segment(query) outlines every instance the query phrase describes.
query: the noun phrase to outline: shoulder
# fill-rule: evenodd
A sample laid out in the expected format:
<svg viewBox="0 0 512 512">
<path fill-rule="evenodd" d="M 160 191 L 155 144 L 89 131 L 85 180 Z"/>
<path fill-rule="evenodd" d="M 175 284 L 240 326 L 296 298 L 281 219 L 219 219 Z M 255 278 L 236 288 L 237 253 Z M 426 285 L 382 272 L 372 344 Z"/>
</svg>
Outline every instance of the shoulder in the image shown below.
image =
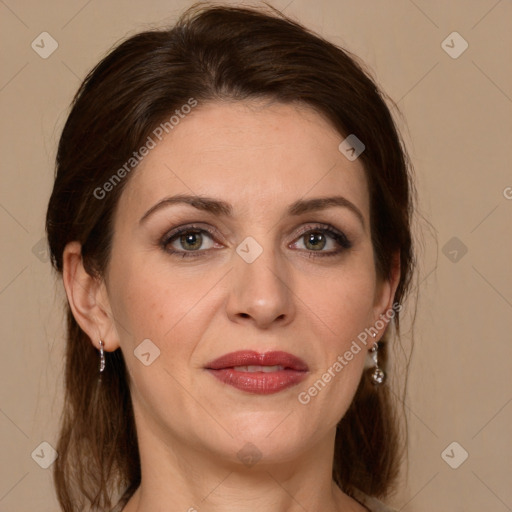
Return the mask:
<svg viewBox="0 0 512 512">
<path fill-rule="evenodd" d="M 355 499 L 364 506 L 371 512 L 398 512 L 397 510 L 386 505 L 378 499 L 367 495 L 358 490 L 354 490 L 353 495 L 354 499 Z"/>
</svg>

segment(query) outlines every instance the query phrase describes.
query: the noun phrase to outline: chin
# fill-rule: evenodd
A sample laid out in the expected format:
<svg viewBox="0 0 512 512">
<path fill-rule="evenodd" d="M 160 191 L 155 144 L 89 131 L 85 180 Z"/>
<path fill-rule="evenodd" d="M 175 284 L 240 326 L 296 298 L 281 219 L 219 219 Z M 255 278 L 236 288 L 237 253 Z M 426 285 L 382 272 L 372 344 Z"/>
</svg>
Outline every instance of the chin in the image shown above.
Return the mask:
<svg viewBox="0 0 512 512">
<path fill-rule="evenodd" d="M 233 436 L 228 442 L 236 453 L 239 460 L 245 456 L 251 458 L 261 458 L 261 462 L 274 463 L 291 460 L 310 443 L 305 438 L 306 432 L 299 432 L 299 424 L 292 424 L 294 414 L 280 412 L 280 414 L 252 415 L 251 420 L 239 423 L 237 427 L 229 429 Z"/>
</svg>

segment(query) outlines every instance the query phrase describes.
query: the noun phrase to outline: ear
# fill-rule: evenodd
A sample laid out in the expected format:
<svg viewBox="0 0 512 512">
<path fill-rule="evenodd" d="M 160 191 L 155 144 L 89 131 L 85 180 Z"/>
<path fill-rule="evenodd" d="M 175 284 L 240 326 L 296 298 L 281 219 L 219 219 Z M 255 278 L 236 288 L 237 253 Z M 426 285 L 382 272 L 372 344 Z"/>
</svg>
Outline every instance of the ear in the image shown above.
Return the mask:
<svg viewBox="0 0 512 512">
<path fill-rule="evenodd" d="M 89 337 L 95 347 L 99 349 L 99 339 L 103 341 L 105 350 L 112 351 L 119 347 L 119 339 L 114 324 L 104 280 L 98 277 L 92 276 L 85 270 L 81 253 L 81 243 L 74 241 L 67 244 L 63 252 L 63 282 L 72 313 L 80 327 Z"/>
<path fill-rule="evenodd" d="M 392 257 L 392 266 L 389 278 L 379 280 L 376 287 L 373 311 L 373 325 L 378 331 L 375 341 L 380 340 L 388 327 L 389 322 L 396 312 L 397 305 L 393 303 L 395 295 L 400 279 L 400 254 L 397 250 Z"/>
</svg>

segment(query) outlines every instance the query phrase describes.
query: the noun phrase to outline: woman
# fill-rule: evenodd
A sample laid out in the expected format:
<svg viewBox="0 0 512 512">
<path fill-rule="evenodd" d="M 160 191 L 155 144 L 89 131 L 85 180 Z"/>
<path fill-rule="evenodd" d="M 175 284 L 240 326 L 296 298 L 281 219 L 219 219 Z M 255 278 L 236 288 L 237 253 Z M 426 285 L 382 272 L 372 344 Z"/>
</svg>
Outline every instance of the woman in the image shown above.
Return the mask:
<svg viewBox="0 0 512 512">
<path fill-rule="evenodd" d="M 412 186 L 406 154 L 381 92 L 351 56 L 279 13 L 231 7 L 194 6 L 169 30 L 143 32 L 121 43 L 91 71 L 77 93 L 59 143 L 55 184 L 47 212 L 47 230 L 53 265 L 62 276 L 67 296 L 66 394 L 54 478 L 63 511 L 110 510 L 129 512 L 180 510 L 350 511 L 389 510 L 382 503 L 396 482 L 402 443 L 385 371 L 391 323 L 399 334 L 399 310 L 409 288 L 414 262 L 410 228 Z"/>
</svg>

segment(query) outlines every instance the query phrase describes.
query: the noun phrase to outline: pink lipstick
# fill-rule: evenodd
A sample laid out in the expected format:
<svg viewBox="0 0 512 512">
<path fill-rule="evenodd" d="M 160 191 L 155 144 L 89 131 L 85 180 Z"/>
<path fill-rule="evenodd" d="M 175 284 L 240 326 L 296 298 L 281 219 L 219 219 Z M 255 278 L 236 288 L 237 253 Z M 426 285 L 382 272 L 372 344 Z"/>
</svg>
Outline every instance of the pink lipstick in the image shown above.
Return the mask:
<svg viewBox="0 0 512 512">
<path fill-rule="evenodd" d="M 270 394 L 278 392 L 299 383 L 306 378 L 309 370 L 307 364 L 299 358 L 286 352 L 276 351 L 261 353 L 254 351 L 239 351 L 223 355 L 204 366 L 214 377 L 223 382 L 243 391 L 256 394 Z"/>
</svg>

